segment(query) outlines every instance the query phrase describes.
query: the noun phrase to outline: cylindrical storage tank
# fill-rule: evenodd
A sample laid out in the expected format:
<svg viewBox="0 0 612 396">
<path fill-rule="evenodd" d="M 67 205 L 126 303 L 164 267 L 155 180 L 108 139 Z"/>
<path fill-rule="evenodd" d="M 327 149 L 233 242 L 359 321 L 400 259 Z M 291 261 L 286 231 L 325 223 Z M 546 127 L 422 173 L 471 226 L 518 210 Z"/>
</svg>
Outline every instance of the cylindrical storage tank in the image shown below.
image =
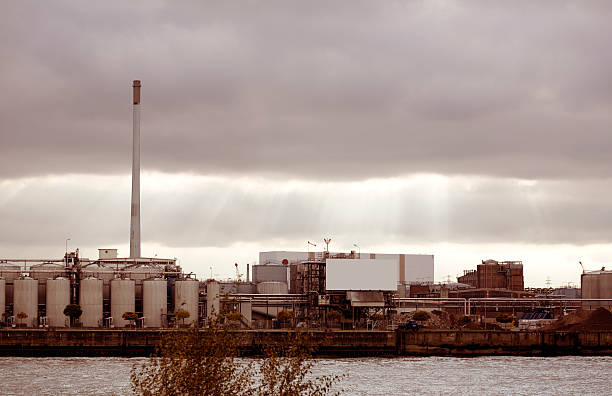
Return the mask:
<svg viewBox="0 0 612 396">
<path fill-rule="evenodd" d="M 11 282 L 20 277 L 21 273 L 21 267 L 18 265 L 4 264 L 0 264 L 0 277 L 2 277 L 5 281 L 10 282 Z"/>
<path fill-rule="evenodd" d="M 46 285 L 46 308 L 47 322 L 50 327 L 65 327 L 69 319 L 65 316 L 63 312 L 65 308 L 70 302 L 70 282 L 67 278 L 59 277 L 55 279 L 48 279 Z"/>
<path fill-rule="evenodd" d="M 220 286 L 218 282 L 214 280 L 208 280 L 206 284 L 206 296 L 207 308 L 206 312 L 207 316 L 207 319 L 211 319 L 219 315 L 220 309 L 220 297 L 219 299 Z"/>
<path fill-rule="evenodd" d="M 116 327 L 124 327 L 133 322 L 123 319 L 122 317 L 125 312 L 135 312 L 135 281 L 130 279 L 121 279 L 117 278 L 110 281 L 111 289 L 111 315 L 113 319 L 113 325 Z"/>
<path fill-rule="evenodd" d="M 37 325 L 38 315 L 38 281 L 28 277 L 26 278 L 14 279 L 14 314 L 17 323 L 25 323 L 27 327 L 32 327 Z M 18 317 L 20 313 L 24 313 L 28 316 L 26 318 L 20 319 Z"/>
<path fill-rule="evenodd" d="M 4 279 L 0 278 L 0 316 L 4 313 L 6 312 L 6 282 Z M 0 320 L 4 319 L 0 317 Z"/>
<path fill-rule="evenodd" d="M 287 283 L 281 282 L 262 282 L 257 284 L 257 290 L 259 294 L 288 294 L 288 288 Z"/>
<path fill-rule="evenodd" d="M 612 299 L 612 271 L 594 271 L 582 274 L 581 279 L 582 299 Z M 602 301 L 586 301 L 582 303 L 584 309 L 595 309 L 602 306 L 610 309 L 612 302 Z"/>
<path fill-rule="evenodd" d="M 189 317 L 179 322 L 179 325 L 183 323 L 189 325 L 198 323 L 198 311 L 199 281 L 192 279 L 183 279 L 175 281 L 174 286 L 174 310 L 175 314 L 180 309 L 189 312 Z"/>
<path fill-rule="evenodd" d="M 82 271 L 85 277 L 94 277 L 103 280 L 103 300 L 110 300 L 110 281 L 115 278 L 116 271 L 113 267 L 109 266 L 102 265 L 97 263 L 93 263 L 85 266 Z"/>
<path fill-rule="evenodd" d="M 85 327 L 98 327 L 102 324 L 103 314 L 103 300 L 102 296 L 103 292 L 103 280 L 92 277 L 88 277 L 80 280 L 79 304 L 82 310 L 82 314 L 80 320 L 84 328 Z"/>
<path fill-rule="evenodd" d="M 34 279 L 52 279 L 56 277 L 64 275 L 66 271 L 64 266 L 59 264 L 51 263 L 43 263 L 34 265 L 29 268 L 30 277 Z"/>
<path fill-rule="evenodd" d="M 146 279 L 159 277 L 163 271 L 163 268 L 158 267 L 154 265 L 142 265 L 137 267 L 133 267 L 122 270 L 122 273 L 126 274 L 128 277 L 137 281 Z"/>
<path fill-rule="evenodd" d="M 167 313 L 167 281 L 162 278 L 143 280 L 143 307 L 144 327 L 162 327 Z"/>
</svg>

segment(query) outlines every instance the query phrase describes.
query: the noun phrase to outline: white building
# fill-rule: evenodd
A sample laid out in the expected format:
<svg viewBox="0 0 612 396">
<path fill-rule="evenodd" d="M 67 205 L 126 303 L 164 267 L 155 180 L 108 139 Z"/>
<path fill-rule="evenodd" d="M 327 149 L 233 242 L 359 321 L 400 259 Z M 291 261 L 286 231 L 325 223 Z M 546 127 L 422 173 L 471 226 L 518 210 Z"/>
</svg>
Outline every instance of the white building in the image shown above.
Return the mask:
<svg viewBox="0 0 612 396">
<path fill-rule="evenodd" d="M 423 254 L 397 254 L 375 253 L 356 253 L 330 252 L 329 258 L 340 259 L 344 258 L 351 259 L 377 259 L 394 260 L 397 264 L 398 271 L 397 278 L 399 284 L 429 283 L 433 283 L 434 279 L 434 256 Z M 259 252 L 259 265 L 280 264 L 289 264 L 312 260 L 322 260 L 323 252 L 280 251 Z"/>
</svg>

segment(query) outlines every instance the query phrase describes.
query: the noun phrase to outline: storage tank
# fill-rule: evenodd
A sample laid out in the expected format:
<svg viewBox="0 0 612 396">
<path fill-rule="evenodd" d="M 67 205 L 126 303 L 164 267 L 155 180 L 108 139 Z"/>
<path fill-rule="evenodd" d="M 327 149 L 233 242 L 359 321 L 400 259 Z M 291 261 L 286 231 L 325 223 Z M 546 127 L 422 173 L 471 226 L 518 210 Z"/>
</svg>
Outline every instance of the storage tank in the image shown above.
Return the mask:
<svg viewBox="0 0 612 396">
<path fill-rule="evenodd" d="M 153 265 L 142 265 L 140 266 L 127 268 L 121 271 L 125 274 L 130 278 L 139 281 L 150 278 L 157 278 L 162 275 L 163 269 L 157 266 Z"/>
<path fill-rule="evenodd" d="M 11 283 L 16 279 L 20 277 L 21 273 L 21 268 L 19 265 L 7 264 L 0 264 L 0 277 L 1 277 L 7 282 Z"/>
<path fill-rule="evenodd" d="M 257 284 L 257 290 L 259 294 L 288 294 L 288 288 L 287 283 L 281 282 L 262 282 Z"/>
<path fill-rule="evenodd" d="M 14 309 L 13 309 L 16 322 L 21 324 L 25 323 L 27 327 L 32 327 L 37 325 L 38 321 L 38 281 L 28 277 L 25 277 L 14 280 L 14 294 L 13 299 Z M 28 318 L 22 319 L 17 319 L 18 314 L 22 312 L 26 314 Z"/>
<path fill-rule="evenodd" d="M 581 275 L 581 279 L 582 299 L 612 299 L 612 271 L 600 270 L 602 271 L 593 271 L 585 273 Z M 602 306 L 608 308 L 612 307 L 612 301 L 600 301 L 602 302 L 592 301 L 590 302 L 586 301 L 583 304 L 583 308 L 588 309 L 595 309 Z"/>
<path fill-rule="evenodd" d="M 143 280 L 143 307 L 144 327 L 162 327 L 167 313 L 167 281 L 162 278 Z"/>
<path fill-rule="evenodd" d="M 52 263 L 44 263 L 40 264 L 32 265 L 29 269 L 30 277 L 37 280 L 44 279 L 53 279 L 57 277 L 65 274 L 65 269 L 63 265 Z"/>
<path fill-rule="evenodd" d="M 98 327 L 101 325 L 103 317 L 103 281 L 94 277 L 89 277 L 80 280 L 79 304 L 82 310 L 82 314 L 80 320 L 84 328 L 85 327 Z"/>
<path fill-rule="evenodd" d="M 70 302 L 70 283 L 69 279 L 61 277 L 54 279 L 48 279 L 46 285 L 46 310 L 47 322 L 50 327 L 66 327 L 68 319 L 63 312 L 65 308 Z"/>
<path fill-rule="evenodd" d="M 198 319 L 199 281 L 192 279 L 184 279 L 175 281 L 174 286 L 174 308 L 175 314 L 180 308 L 190 313 L 190 316 L 184 320 L 184 324 L 190 324 L 195 323 L 197 326 Z M 178 322 L 183 324 L 183 321 Z"/>
<path fill-rule="evenodd" d="M 208 319 L 214 318 L 219 314 L 220 310 L 220 297 L 219 299 L 220 286 L 218 282 L 214 280 L 208 280 L 206 284 L 206 297 L 207 307 L 206 314 Z"/>
<path fill-rule="evenodd" d="M 53 279 L 57 277 L 61 276 L 65 274 L 65 267 L 62 265 L 54 263 L 42 263 L 40 264 L 32 265 L 29 269 L 29 276 L 34 279 L 38 279 L 38 304 L 42 305 L 46 303 L 45 295 L 47 294 L 46 289 L 46 284 L 48 279 Z"/>
<path fill-rule="evenodd" d="M 113 319 L 113 325 L 116 327 L 124 327 L 133 322 L 123 319 L 122 317 L 125 312 L 135 312 L 135 281 L 130 279 L 121 279 L 117 278 L 110 281 L 111 299 L 111 315 Z"/>
<path fill-rule="evenodd" d="M 5 311 L 6 313 L 6 282 L 4 279 L 0 278 L 0 319 L 1 322 L 4 318 L 1 317 L 1 316 Z"/>
</svg>

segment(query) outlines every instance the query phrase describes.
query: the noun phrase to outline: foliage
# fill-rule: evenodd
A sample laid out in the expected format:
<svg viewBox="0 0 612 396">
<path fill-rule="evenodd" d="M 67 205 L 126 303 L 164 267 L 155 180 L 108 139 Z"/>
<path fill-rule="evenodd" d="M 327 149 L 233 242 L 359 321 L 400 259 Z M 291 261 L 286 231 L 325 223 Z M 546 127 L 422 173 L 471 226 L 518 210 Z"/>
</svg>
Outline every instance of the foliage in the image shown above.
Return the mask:
<svg viewBox="0 0 612 396">
<path fill-rule="evenodd" d="M 499 323 L 511 323 L 514 319 L 514 317 L 510 314 L 502 314 L 496 317 L 496 321 Z"/>
<path fill-rule="evenodd" d="M 458 318 L 460 319 L 457 320 L 457 324 L 461 326 L 464 326 L 470 323 L 471 322 L 471 318 L 468 316 L 464 315 Z"/>
<path fill-rule="evenodd" d="M 215 320 L 208 329 L 202 330 L 195 329 L 167 331 L 162 337 L 157 354 L 141 365 L 133 365 L 131 372 L 131 386 L 136 395 L 236 395 L 240 396 L 253 395 L 265 396 L 278 395 L 294 396 L 301 395 L 329 395 L 331 385 L 340 378 L 335 376 L 312 377 L 311 370 L 313 363 L 310 357 L 311 351 L 305 338 L 295 335 L 277 344 L 264 348 L 264 356 L 258 365 L 237 359 L 241 338 L 239 332 L 231 332 Z"/>
<path fill-rule="evenodd" d="M 336 321 L 341 320 L 342 316 L 342 315 L 339 311 L 335 310 L 330 310 L 332 311 L 327 312 L 327 320 L 332 321 Z"/>
<path fill-rule="evenodd" d="M 294 313 L 291 311 L 281 310 L 277 315 L 277 319 L 282 322 L 291 321 L 294 317 Z"/>
<path fill-rule="evenodd" d="M 24 312 L 20 312 L 16 314 L 16 318 L 20 320 L 28 318 L 28 314 Z"/>
<path fill-rule="evenodd" d="M 443 311 L 439 310 L 432 310 L 431 313 L 439 317 L 443 315 Z"/>
<path fill-rule="evenodd" d="M 63 311 L 64 315 L 68 316 L 72 318 L 79 318 L 82 314 L 82 310 L 79 304 L 67 304 Z"/>
<path fill-rule="evenodd" d="M 384 320 L 384 315 L 379 313 L 372 315 L 372 319 L 377 321 Z"/>
<path fill-rule="evenodd" d="M 233 312 L 225 314 L 226 319 L 230 321 L 236 321 L 241 319 L 242 315 L 240 312 Z"/>
<path fill-rule="evenodd" d="M 190 313 L 188 311 L 181 309 L 179 309 L 175 311 L 175 315 L 176 319 L 181 320 L 182 320 L 183 324 L 184 324 L 185 319 L 189 318 L 190 317 Z"/>
<path fill-rule="evenodd" d="M 332 385 L 343 378 L 339 376 L 323 376 L 312 378 L 310 376 L 314 362 L 311 357 L 313 350 L 307 336 L 300 333 L 294 333 L 287 336 L 283 342 L 270 345 L 264 350 L 264 358 L 260 365 L 261 384 L 256 388 L 256 395 L 267 396 L 284 395 L 288 396 L 311 395 L 325 395 L 330 394 Z M 333 395 L 339 395 L 342 391 L 336 391 Z"/>
<path fill-rule="evenodd" d="M 413 316 L 412 319 L 418 321 L 424 321 L 429 320 L 431 316 L 428 312 L 424 311 L 416 311 Z"/>
<path fill-rule="evenodd" d="M 79 304 L 67 304 L 63 311 L 63 314 L 70 317 L 72 323 L 76 321 L 82 314 L 82 310 Z"/>
<path fill-rule="evenodd" d="M 236 359 L 238 352 L 238 339 L 216 324 L 200 334 L 199 329 L 180 330 L 170 331 L 163 334 L 158 350 L 158 356 L 151 357 L 149 361 L 139 367 L 135 365 L 131 371 L 131 380 L 132 390 L 138 395 L 248 395 L 252 385 L 249 365 L 242 366 Z"/>
<path fill-rule="evenodd" d="M 134 312 L 124 312 L 122 315 L 122 319 L 128 321 L 133 322 L 137 320 L 138 318 L 138 314 Z"/>
</svg>

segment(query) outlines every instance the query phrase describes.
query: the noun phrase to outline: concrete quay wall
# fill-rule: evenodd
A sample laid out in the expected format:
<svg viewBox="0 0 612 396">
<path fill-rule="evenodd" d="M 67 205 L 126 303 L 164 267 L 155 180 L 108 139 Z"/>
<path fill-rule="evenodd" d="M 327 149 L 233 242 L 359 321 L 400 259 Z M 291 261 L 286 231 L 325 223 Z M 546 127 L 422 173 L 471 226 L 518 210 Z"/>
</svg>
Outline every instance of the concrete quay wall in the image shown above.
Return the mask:
<svg viewBox="0 0 612 396">
<path fill-rule="evenodd" d="M 393 356 L 411 355 L 424 356 L 440 355 L 447 356 L 474 356 L 499 354 L 512 355 L 612 355 L 612 331 L 588 332 L 535 332 L 426 330 L 412 331 L 323 331 L 311 330 L 308 334 L 317 354 L 324 356 Z M 162 334 L 174 330 L 146 330 L 142 329 L 102 330 L 69 329 L 55 330 L 33 329 L 1 329 L 0 334 L 0 355 L 12 356 L 147 356 L 154 352 Z M 258 354 L 266 344 L 282 341 L 290 332 L 286 330 L 246 330 L 234 331 L 244 354 Z"/>
</svg>

